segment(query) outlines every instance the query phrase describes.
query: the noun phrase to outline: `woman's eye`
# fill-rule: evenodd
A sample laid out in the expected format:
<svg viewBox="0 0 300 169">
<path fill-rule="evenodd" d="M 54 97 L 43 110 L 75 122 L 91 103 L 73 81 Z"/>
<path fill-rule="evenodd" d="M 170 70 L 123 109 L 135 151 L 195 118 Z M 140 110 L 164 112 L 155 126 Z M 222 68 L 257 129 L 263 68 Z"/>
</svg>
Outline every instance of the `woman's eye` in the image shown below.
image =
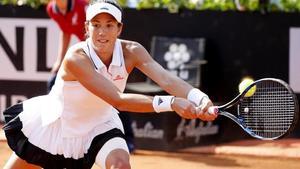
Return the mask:
<svg viewBox="0 0 300 169">
<path fill-rule="evenodd" d="M 92 26 L 95 27 L 99 27 L 99 24 L 95 23 L 92 23 Z"/>
</svg>

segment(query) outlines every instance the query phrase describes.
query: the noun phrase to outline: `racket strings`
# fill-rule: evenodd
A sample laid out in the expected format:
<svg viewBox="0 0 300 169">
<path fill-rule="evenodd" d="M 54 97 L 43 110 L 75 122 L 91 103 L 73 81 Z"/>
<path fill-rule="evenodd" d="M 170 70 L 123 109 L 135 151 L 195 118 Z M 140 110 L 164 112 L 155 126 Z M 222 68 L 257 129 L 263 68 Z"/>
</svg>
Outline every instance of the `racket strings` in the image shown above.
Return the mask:
<svg viewBox="0 0 300 169">
<path fill-rule="evenodd" d="M 256 84 L 256 90 L 253 96 L 249 97 L 244 97 L 240 103 L 239 108 L 239 115 L 242 122 L 246 127 L 257 135 L 266 138 L 272 138 L 280 136 L 284 134 L 290 127 L 293 122 L 294 118 L 295 106 L 293 95 L 284 85 L 275 81 L 265 81 Z"/>
</svg>

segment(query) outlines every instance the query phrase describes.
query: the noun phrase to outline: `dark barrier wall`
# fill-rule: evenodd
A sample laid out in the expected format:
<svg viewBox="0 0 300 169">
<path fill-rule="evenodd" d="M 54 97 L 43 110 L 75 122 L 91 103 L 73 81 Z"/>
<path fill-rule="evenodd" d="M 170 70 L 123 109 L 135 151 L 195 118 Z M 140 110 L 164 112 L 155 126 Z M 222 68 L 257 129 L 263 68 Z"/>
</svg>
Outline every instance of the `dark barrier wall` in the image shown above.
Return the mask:
<svg viewBox="0 0 300 169">
<path fill-rule="evenodd" d="M 137 12 L 134 10 L 126 10 L 124 18 L 124 25 L 125 25 L 122 37 L 136 40 L 150 48 L 151 37 L 155 35 L 175 37 L 202 37 L 206 38 L 206 60 L 208 60 L 208 64 L 204 66 L 203 71 L 202 88 L 206 91 L 217 101 L 223 102 L 229 100 L 237 94 L 237 86 L 243 76 L 250 75 L 257 79 L 265 77 L 273 77 L 282 79 L 288 82 L 289 60 L 289 29 L 292 27 L 300 27 L 300 14 L 274 13 L 267 14 L 253 13 L 223 12 L 218 12 L 206 11 L 196 12 L 184 11 L 179 14 L 171 14 L 166 11 L 152 10 Z"/>
<path fill-rule="evenodd" d="M 266 13 L 268 14 L 241 12 L 224 12 L 202 11 L 182 11 L 177 14 L 171 14 L 164 10 L 145 10 L 139 11 L 132 9 L 125 9 L 124 14 L 124 29 L 121 38 L 134 40 L 138 41 L 150 51 L 151 39 L 154 36 L 181 37 L 185 38 L 202 37 L 206 39 L 205 59 L 209 62 L 202 67 L 202 85 L 201 89 L 210 95 L 211 99 L 216 102 L 223 103 L 232 99 L 237 93 L 238 84 L 243 76 L 249 75 L 256 79 L 267 77 L 279 78 L 289 82 L 290 27 L 300 27 L 300 14 L 294 13 Z M 45 80 L 31 82 L 24 80 L 11 80 L 2 78 L 0 81 L 0 110 L 25 97 L 29 98 L 46 92 L 46 84 Z M 26 7 L 22 7 L 0 6 L 0 19 L 21 18 L 48 18 L 43 8 L 36 10 Z M 219 135 L 220 141 L 226 141 L 228 140 L 247 137 L 233 122 L 223 118 L 217 121 L 220 125 Z M 39 52 L 39 57 L 44 59 L 49 57 L 47 46 L 37 46 Z M 6 41 L 10 42 L 6 35 L 0 29 L 0 50 L 7 54 L 3 49 Z M 146 78 L 136 70 L 130 77 L 128 81 L 142 81 Z M 41 72 L 48 72 L 50 68 L 44 65 L 45 60 L 42 59 L 37 62 L 42 68 L 36 68 Z M 300 124 L 298 124 L 296 131 L 291 135 L 300 137 Z M 42 34 L 45 42 L 49 37 L 43 34 L 44 29 L 39 27 L 38 32 Z M 23 61 L 12 57 L 10 59 L 17 63 Z M 53 44 L 57 44 L 56 40 Z"/>
<path fill-rule="evenodd" d="M 209 62 L 202 69 L 202 89 L 209 94 L 213 101 L 224 103 L 228 101 L 238 94 L 238 85 L 242 77 L 249 75 L 256 79 L 267 77 L 279 78 L 289 82 L 290 27 L 300 27 L 300 14 L 296 13 L 269 13 L 263 14 L 259 13 L 237 12 L 189 11 L 183 11 L 178 14 L 171 14 L 164 10 L 145 10 L 138 12 L 135 10 L 126 10 L 124 18 L 124 29 L 122 37 L 139 41 L 149 49 L 152 36 L 187 37 L 204 37 L 206 40 L 206 46 L 205 59 Z M 231 135 L 234 130 L 240 130 L 237 126 L 225 118 L 222 122 L 227 129 L 220 129 L 221 134 L 225 140 L 231 138 L 226 136 Z M 143 79 L 143 77 L 139 72 L 130 77 L 132 81 Z M 300 123 L 298 123 L 296 130 L 292 135 L 300 136 Z M 239 136 L 235 135 L 235 137 L 248 137 L 240 133 Z M 300 98 L 298 93 L 298 100 Z"/>
</svg>

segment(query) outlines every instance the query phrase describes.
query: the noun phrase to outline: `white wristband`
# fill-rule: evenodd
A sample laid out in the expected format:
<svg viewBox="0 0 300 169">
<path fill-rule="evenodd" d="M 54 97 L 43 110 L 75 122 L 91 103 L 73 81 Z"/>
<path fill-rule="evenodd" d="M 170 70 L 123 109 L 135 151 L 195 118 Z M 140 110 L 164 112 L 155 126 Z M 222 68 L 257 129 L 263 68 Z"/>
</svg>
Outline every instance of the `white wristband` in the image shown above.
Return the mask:
<svg viewBox="0 0 300 169">
<path fill-rule="evenodd" d="M 160 112 L 173 111 L 171 107 L 171 103 L 172 104 L 174 100 L 174 96 L 155 96 L 153 99 L 153 100 L 152 104 L 155 111 L 155 112 L 160 113 Z"/>
<path fill-rule="evenodd" d="M 187 98 L 188 100 L 193 102 L 194 103 L 198 106 L 199 106 L 203 103 L 202 102 L 205 98 L 209 99 L 209 97 L 204 93 L 198 89 L 196 88 L 194 88 L 190 90 L 187 96 Z"/>
</svg>

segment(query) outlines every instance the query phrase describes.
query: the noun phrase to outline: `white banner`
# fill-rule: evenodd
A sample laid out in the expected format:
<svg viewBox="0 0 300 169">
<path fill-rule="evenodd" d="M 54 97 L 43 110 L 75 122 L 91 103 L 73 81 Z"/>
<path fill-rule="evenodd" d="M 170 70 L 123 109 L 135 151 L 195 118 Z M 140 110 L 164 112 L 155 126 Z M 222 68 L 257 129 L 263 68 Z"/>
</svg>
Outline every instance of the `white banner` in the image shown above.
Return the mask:
<svg viewBox="0 0 300 169">
<path fill-rule="evenodd" d="M 290 28 L 290 41 L 289 48 L 290 46 L 289 53 L 289 83 L 294 91 L 294 92 L 299 93 L 300 93 L 300 28 Z"/>
<path fill-rule="evenodd" d="M 0 38 L 0 80 L 8 80 L 31 81 L 47 81 L 51 74 L 47 71 L 39 71 L 38 68 L 39 63 L 38 62 L 38 52 L 39 43 L 44 43 L 46 46 L 41 53 L 46 53 L 46 59 L 42 65 L 45 65 L 46 68 L 51 68 L 55 60 L 56 59 L 59 41 L 59 29 L 56 23 L 49 19 L 42 19 L 8 18 L 0 18 L 0 31 L 2 38 Z M 39 33 L 44 31 L 46 35 L 41 37 Z M 76 40 L 77 42 L 76 38 L 72 38 L 72 45 Z M 19 68 L 15 65 L 18 64 Z M 38 30 L 43 30 L 39 32 Z M 23 63 L 18 63 L 21 61 Z"/>
</svg>

